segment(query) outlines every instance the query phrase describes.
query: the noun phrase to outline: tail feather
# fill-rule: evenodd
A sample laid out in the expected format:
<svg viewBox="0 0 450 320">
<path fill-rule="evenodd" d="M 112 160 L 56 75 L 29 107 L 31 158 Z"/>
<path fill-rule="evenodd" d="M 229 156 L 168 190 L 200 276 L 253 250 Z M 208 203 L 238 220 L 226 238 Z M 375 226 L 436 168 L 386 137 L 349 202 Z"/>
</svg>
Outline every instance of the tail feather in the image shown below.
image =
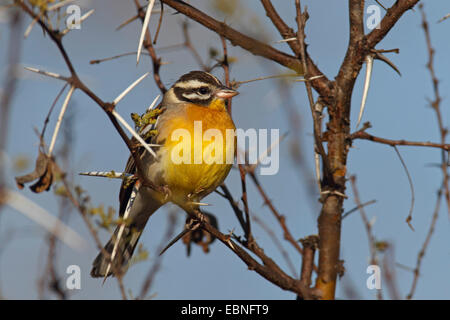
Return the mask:
<svg viewBox="0 0 450 320">
<path fill-rule="evenodd" d="M 130 194 L 122 193 L 122 190 L 129 190 L 121 188 L 121 203 L 120 212 L 121 216 L 129 222 L 125 225 L 119 225 L 114 232 L 111 238 L 103 249 L 94 260 L 91 272 L 91 277 L 107 277 L 117 272 L 121 274 L 125 273 L 140 237 L 147 223 L 149 218 L 164 202 L 159 199 L 156 192 L 148 188 L 140 188 L 134 200 L 130 203 Z M 127 206 L 130 206 L 128 215 L 124 217 L 124 212 Z M 114 253 L 114 257 L 110 258 L 115 247 L 117 248 Z M 105 255 L 104 251 L 110 254 Z M 116 239 L 118 239 L 118 243 L 116 245 Z"/>
<path fill-rule="evenodd" d="M 143 231 L 138 231 L 134 228 L 129 227 L 125 227 L 119 241 L 114 257 L 111 262 L 111 256 L 120 230 L 120 226 L 118 226 L 113 235 L 103 249 L 110 255 L 107 257 L 102 249 L 94 261 L 91 273 L 91 277 L 107 277 L 113 274 L 114 270 L 123 274 L 126 272 L 128 265 L 141 235 Z"/>
</svg>

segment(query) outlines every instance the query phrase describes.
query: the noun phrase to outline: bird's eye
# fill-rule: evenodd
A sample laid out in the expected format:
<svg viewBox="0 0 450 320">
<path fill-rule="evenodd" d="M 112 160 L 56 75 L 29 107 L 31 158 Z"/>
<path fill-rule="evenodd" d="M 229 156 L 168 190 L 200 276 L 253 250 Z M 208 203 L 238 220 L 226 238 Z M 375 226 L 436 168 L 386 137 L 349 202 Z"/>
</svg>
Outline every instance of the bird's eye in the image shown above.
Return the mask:
<svg viewBox="0 0 450 320">
<path fill-rule="evenodd" d="M 198 89 L 198 93 L 202 95 L 205 95 L 209 93 L 210 91 L 208 87 L 202 87 Z"/>
</svg>

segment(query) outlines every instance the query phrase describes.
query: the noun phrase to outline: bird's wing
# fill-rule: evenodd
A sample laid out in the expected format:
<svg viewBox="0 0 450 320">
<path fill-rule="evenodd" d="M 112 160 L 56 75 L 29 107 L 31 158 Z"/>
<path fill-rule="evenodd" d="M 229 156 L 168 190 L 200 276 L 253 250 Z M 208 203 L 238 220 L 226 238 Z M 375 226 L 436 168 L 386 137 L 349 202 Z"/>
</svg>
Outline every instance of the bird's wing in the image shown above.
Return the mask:
<svg viewBox="0 0 450 320">
<path fill-rule="evenodd" d="M 119 208 L 119 216 L 123 216 L 129 201 L 135 182 L 130 183 L 126 183 L 126 180 L 124 180 L 121 185 L 119 196 L 120 207 Z M 136 172 L 136 167 L 134 159 L 132 155 L 129 156 L 124 172 L 126 173 L 133 174 L 137 173 Z M 150 130 L 155 129 L 156 123 L 143 126 L 139 131 L 139 135 L 143 136 Z M 138 153 L 141 159 L 147 151 L 144 147 L 138 147 Z M 165 108 L 162 107 L 162 104 L 159 104 L 155 109 L 161 110 L 157 117 L 158 117 L 164 112 Z M 146 143 L 152 143 L 156 140 L 154 136 L 151 136 L 145 139 Z M 132 141 L 134 143 L 139 143 L 133 136 Z"/>
</svg>

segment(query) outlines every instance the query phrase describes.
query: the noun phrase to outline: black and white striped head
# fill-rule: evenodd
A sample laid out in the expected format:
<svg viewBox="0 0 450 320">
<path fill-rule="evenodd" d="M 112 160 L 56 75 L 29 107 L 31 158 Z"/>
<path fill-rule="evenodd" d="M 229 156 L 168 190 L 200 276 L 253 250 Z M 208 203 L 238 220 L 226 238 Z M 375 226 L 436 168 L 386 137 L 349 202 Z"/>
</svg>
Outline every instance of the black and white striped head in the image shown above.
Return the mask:
<svg viewBox="0 0 450 320">
<path fill-rule="evenodd" d="M 223 101 L 228 98 L 230 98 L 238 94 L 238 92 L 225 86 L 214 76 L 209 73 L 201 71 L 192 71 L 180 77 L 180 78 L 165 95 L 164 102 L 168 104 L 175 103 L 191 103 L 202 106 L 207 107 L 217 100 Z"/>
</svg>

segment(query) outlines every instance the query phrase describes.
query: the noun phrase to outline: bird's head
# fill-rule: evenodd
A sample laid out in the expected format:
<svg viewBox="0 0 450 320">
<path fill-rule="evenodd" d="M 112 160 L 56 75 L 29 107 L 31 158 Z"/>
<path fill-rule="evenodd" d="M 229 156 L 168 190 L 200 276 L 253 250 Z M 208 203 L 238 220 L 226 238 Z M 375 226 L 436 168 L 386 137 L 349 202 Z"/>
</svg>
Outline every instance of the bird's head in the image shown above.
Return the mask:
<svg viewBox="0 0 450 320">
<path fill-rule="evenodd" d="M 180 77 L 172 87 L 166 93 L 164 97 L 164 104 L 168 105 L 182 103 L 190 103 L 206 107 L 217 109 L 225 109 L 225 100 L 238 94 L 238 91 L 225 86 L 214 76 L 209 73 L 202 71 L 192 71 Z"/>
</svg>

